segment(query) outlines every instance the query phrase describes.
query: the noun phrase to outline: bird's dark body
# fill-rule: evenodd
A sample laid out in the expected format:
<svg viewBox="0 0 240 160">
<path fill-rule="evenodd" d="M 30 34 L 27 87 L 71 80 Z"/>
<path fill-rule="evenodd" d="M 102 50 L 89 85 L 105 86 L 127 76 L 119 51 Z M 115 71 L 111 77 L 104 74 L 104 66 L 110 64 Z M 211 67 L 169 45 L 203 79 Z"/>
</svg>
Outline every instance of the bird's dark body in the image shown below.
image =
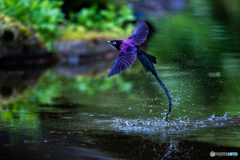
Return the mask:
<svg viewBox="0 0 240 160">
<path fill-rule="evenodd" d="M 156 57 L 150 55 L 143 51 L 138 48 L 138 46 L 146 40 L 148 33 L 148 27 L 146 23 L 142 22 L 137 26 L 137 27 L 134 33 L 125 41 L 119 40 L 109 41 L 107 42 L 111 44 L 120 51 L 119 52 L 119 53 L 112 68 L 108 74 L 108 78 L 116 74 L 120 73 L 128 68 L 133 64 L 137 57 L 147 72 L 150 70 L 164 90 L 168 98 L 169 102 L 169 110 L 166 116 L 165 120 L 168 121 L 167 119 L 168 115 L 172 109 L 172 99 L 170 94 L 166 87 L 159 77 L 153 64 L 153 63 L 156 64 Z"/>
</svg>

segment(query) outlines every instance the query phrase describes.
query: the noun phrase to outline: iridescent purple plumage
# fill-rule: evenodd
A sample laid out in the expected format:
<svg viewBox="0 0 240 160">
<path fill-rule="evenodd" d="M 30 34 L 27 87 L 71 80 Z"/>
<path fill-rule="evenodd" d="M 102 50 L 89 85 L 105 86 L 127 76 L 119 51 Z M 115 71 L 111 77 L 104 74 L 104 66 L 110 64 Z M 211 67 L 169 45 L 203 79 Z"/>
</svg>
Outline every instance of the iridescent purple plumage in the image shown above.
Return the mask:
<svg viewBox="0 0 240 160">
<path fill-rule="evenodd" d="M 135 61 L 137 56 L 137 50 L 136 46 L 139 45 L 145 41 L 147 37 L 149 30 L 147 24 L 144 22 L 140 22 L 140 23 L 136 28 L 132 35 L 125 41 L 121 42 L 119 49 L 120 49 L 117 57 L 115 61 L 113 66 L 107 76 L 108 77 L 110 77 L 116 74 L 120 73 L 125 70 L 132 66 L 132 65 Z M 114 41 L 115 44 L 109 41 L 109 43 L 115 45 L 118 44 Z"/>
</svg>

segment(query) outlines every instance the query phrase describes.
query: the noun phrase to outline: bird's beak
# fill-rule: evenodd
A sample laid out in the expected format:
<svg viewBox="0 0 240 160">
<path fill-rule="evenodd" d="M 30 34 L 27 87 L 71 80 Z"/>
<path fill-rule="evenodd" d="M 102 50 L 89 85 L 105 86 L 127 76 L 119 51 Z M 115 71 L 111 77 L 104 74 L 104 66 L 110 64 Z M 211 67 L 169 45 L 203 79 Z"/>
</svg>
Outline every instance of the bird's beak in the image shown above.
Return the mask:
<svg viewBox="0 0 240 160">
<path fill-rule="evenodd" d="M 111 41 L 107 41 L 107 42 L 111 44 Z"/>
</svg>

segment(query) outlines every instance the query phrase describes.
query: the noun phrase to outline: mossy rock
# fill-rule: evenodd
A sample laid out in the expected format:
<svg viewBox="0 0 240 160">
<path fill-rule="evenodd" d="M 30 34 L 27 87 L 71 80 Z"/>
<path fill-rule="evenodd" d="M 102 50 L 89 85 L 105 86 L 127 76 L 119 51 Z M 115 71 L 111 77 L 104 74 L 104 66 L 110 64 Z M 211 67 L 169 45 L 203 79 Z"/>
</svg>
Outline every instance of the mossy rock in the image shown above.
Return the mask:
<svg viewBox="0 0 240 160">
<path fill-rule="evenodd" d="M 40 50 L 41 53 L 46 52 L 44 48 L 43 49 L 42 44 L 37 38 L 35 33 L 31 27 L 26 25 L 18 20 L 0 13 L 0 55 L 13 54 L 28 54 L 29 50 L 32 54 L 36 54 L 32 52 L 34 51 L 35 53 L 35 50 L 37 55 Z"/>
<path fill-rule="evenodd" d="M 6 34 L 6 32 L 11 32 L 13 36 L 13 39 L 11 39 L 15 41 L 21 36 L 26 37 L 26 39 L 32 37 L 32 29 L 29 27 L 25 25 L 21 22 L 15 19 L 10 17 L 3 14 L 0 14 L 0 35 L 4 40 L 4 34 Z"/>
</svg>

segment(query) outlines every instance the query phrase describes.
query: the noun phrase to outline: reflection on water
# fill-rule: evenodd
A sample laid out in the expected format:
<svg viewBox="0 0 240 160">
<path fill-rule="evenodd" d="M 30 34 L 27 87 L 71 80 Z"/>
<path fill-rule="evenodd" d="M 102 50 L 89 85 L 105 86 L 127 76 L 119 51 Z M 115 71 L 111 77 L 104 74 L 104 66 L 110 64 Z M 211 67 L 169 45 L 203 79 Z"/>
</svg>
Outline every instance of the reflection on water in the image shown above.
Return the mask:
<svg viewBox="0 0 240 160">
<path fill-rule="evenodd" d="M 145 73 L 139 62 L 134 64 L 130 69 L 109 79 L 103 78 L 99 75 L 91 76 L 74 76 L 79 68 L 73 69 L 70 75 L 64 73 L 71 69 L 71 65 L 66 66 L 62 65 L 49 69 L 45 73 L 34 71 L 26 75 L 15 71 L 5 73 L 1 71 L 1 75 L 0 124 L 0 157 L 12 159 L 19 157 L 24 158 L 57 159 L 75 159 L 80 157 L 84 159 L 112 159 L 116 158 L 131 159 L 198 159 L 209 158 L 210 151 L 240 152 L 240 114 L 239 105 L 240 97 L 239 76 L 240 61 L 239 34 L 237 20 L 233 17 L 227 22 L 216 16 L 217 12 L 213 2 L 206 3 L 197 1 L 199 5 L 192 2 L 189 9 L 182 13 L 165 17 L 161 19 L 154 18 L 150 19 L 158 31 L 149 41 L 147 52 L 157 57 L 158 61 L 156 70 L 172 95 L 174 104 L 169 117 L 170 123 L 162 121 L 168 109 L 168 102 L 165 94 L 151 74 Z M 233 157 L 217 157 L 224 159 Z M 230 15 L 237 14 L 233 11 Z M 17 155 L 12 155 L 13 151 Z"/>
</svg>

